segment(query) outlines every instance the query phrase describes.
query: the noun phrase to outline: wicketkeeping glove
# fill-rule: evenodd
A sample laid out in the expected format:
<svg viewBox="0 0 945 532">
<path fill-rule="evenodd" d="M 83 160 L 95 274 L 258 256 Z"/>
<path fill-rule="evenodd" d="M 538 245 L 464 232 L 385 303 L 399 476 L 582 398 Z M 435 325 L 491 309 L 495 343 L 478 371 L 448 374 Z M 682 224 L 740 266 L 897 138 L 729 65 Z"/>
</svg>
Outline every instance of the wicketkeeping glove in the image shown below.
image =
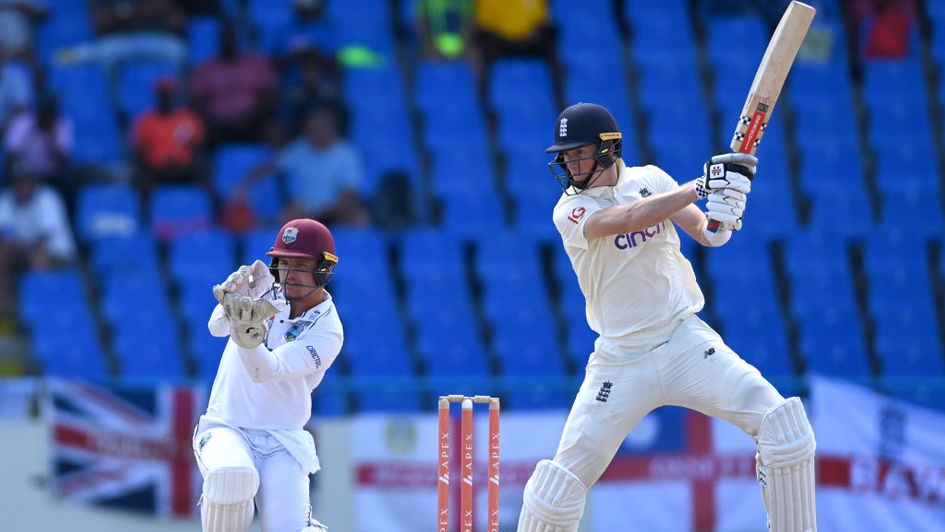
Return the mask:
<svg viewBox="0 0 945 532">
<path fill-rule="evenodd" d="M 231 338 L 239 345 L 246 348 L 252 348 L 262 344 L 268 331 L 266 321 L 281 310 L 276 306 L 279 302 L 266 299 L 258 299 L 254 300 L 248 296 L 230 292 L 225 294 L 222 303 L 225 314 L 231 325 Z"/>
<path fill-rule="evenodd" d="M 270 290 L 275 280 L 268 268 L 262 261 L 257 260 L 250 266 L 244 265 L 234 272 L 222 283 L 213 287 L 213 293 L 218 302 L 223 303 L 225 294 L 233 293 L 249 297 L 254 300 L 258 299 Z"/>
<path fill-rule="evenodd" d="M 703 199 L 713 192 L 724 189 L 735 190 L 744 194 L 749 193 L 757 164 L 757 158 L 753 155 L 741 153 L 729 153 L 711 157 L 704 165 L 704 175 L 696 180 L 696 193 Z"/>
</svg>

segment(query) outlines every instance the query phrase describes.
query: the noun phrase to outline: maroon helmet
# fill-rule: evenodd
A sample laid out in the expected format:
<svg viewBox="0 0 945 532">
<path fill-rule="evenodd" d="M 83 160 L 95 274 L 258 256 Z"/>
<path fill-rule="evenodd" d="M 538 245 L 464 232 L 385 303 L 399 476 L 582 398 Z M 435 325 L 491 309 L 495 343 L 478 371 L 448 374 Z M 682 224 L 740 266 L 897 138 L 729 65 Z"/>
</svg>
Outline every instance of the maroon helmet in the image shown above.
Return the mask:
<svg viewBox="0 0 945 532">
<path fill-rule="evenodd" d="M 329 282 L 339 258 L 334 254 L 335 248 L 333 236 L 327 227 L 316 220 L 304 218 L 289 221 L 280 230 L 270 251 L 265 254 L 272 258 L 269 267 L 277 282 L 281 282 L 276 262 L 278 258 L 289 258 L 312 259 L 316 261 L 316 266 L 313 272 L 316 283 L 318 287 L 324 286 Z"/>
</svg>

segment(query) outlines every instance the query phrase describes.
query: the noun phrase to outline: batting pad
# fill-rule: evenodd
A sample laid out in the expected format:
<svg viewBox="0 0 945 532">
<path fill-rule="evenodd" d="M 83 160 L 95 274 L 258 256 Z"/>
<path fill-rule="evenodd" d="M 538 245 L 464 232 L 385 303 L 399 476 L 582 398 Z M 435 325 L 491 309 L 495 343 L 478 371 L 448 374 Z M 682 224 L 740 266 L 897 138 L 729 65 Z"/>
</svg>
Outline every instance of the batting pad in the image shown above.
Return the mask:
<svg viewBox="0 0 945 532">
<path fill-rule="evenodd" d="M 587 488 L 574 474 L 551 460 L 542 460 L 537 465 L 524 490 L 523 503 L 518 525 L 518 532 L 576 532 L 584 509 Z"/>
<path fill-rule="evenodd" d="M 814 461 L 816 445 L 812 429 L 800 398 L 793 397 L 769 409 L 763 418 L 758 437 L 758 478 L 761 483 L 764 500 L 768 514 L 769 528 L 772 532 L 803 532 L 816 530 L 815 484 Z"/>
<path fill-rule="evenodd" d="M 245 532 L 251 524 L 254 512 L 253 499 L 259 486 L 259 476 L 255 469 L 243 467 L 219 468 L 209 472 L 204 479 L 201 507 L 201 519 L 203 532 Z"/>
</svg>

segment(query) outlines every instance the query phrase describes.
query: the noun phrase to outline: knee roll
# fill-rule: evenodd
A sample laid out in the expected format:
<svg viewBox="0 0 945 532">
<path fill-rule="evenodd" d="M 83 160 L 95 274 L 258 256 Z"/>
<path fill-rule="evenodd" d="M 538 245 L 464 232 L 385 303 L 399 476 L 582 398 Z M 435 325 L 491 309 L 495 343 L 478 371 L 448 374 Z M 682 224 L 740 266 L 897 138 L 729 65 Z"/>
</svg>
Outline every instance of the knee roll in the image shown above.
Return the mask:
<svg viewBox="0 0 945 532">
<path fill-rule="evenodd" d="M 543 460 L 538 463 L 534 472 L 527 482 L 523 496 L 523 504 L 518 526 L 518 532 L 572 532 L 576 531 L 584 510 L 587 489 L 581 481 L 566 468 L 550 460 Z"/>
</svg>

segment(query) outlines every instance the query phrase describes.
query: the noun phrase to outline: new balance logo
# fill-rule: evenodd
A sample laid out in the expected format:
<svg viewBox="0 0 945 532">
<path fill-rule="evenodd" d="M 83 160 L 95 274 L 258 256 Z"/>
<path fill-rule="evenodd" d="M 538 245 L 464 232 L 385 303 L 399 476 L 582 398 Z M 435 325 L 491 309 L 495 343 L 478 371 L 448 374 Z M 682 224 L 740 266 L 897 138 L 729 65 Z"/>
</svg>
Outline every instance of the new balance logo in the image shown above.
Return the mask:
<svg viewBox="0 0 945 532">
<path fill-rule="evenodd" d="M 642 198 L 646 198 L 652 195 L 652 193 L 645 187 L 644 187 L 639 190 L 639 193 Z"/>
<path fill-rule="evenodd" d="M 560 121 L 559 126 L 559 137 L 563 137 L 562 138 L 567 136 L 567 127 L 568 119 L 563 117 Z"/>
<path fill-rule="evenodd" d="M 608 381 L 602 382 L 602 385 L 596 397 L 596 400 L 603 403 L 606 403 L 609 397 L 612 387 L 612 382 Z"/>
<path fill-rule="evenodd" d="M 715 354 L 715 350 L 714 348 L 710 348 L 704 351 L 704 359 L 706 359 L 711 356 Z"/>
</svg>

